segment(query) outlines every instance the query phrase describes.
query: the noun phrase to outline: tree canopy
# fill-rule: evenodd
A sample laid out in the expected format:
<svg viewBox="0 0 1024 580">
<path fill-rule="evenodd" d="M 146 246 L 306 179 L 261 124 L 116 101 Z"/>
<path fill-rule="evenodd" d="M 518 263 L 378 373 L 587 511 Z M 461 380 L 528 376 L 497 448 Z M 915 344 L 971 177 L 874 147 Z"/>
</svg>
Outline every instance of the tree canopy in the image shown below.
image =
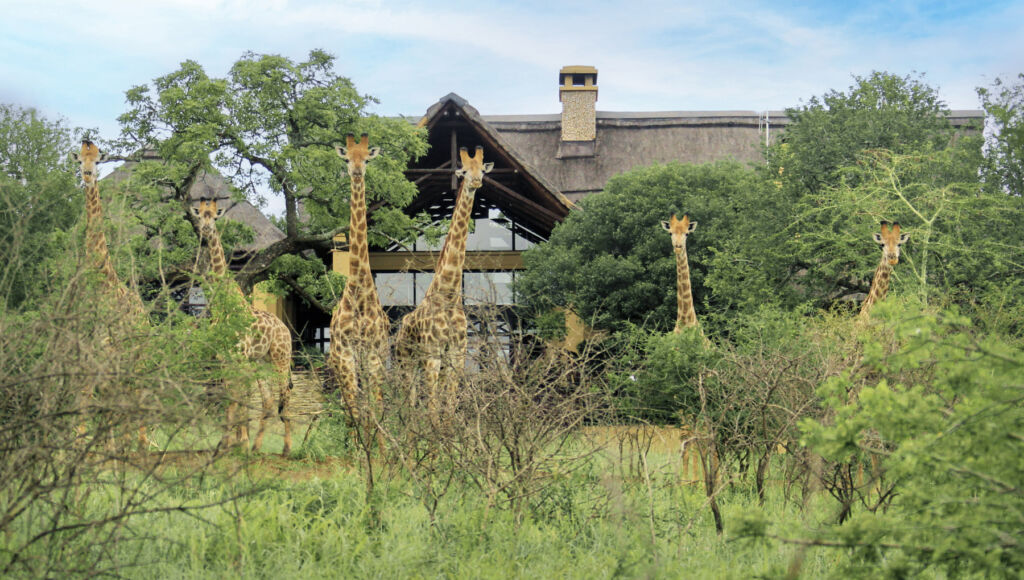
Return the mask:
<svg viewBox="0 0 1024 580">
<path fill-rule="evenodd" d="M 924 82 L 923 76 L 899 75 L 875 71 L 866 77 L 854 76 L 854 83 L 846 91 L 830 90 L 820 96 L 812 96 L 805 105 L 785 109 L 791 122 L 785 127 L 780 143 L 770 154 L 777 167 L 783 169 L 783 183 L 792 195 L 819 191 L 838 182 L 840 168 L 856 163 L 858 154 L 867 149 L 887 149 L 901 154 L 928 146 L 941 150 L 949 144 L 953 131 L 947 117 L 949 111 L 935 89 Z"/>
<path fill-rule="evenodd" d="M 527 270 L 519 282 L 528 303 L 542 311 L 553 305 L 573 308 L 592 326 L 620 330 L 626 322 L 667 330 L 674 319 L 675 300 L 674 261 L 669 241 L 657 224 L 673 213 L 687 213 L 701 224 L 687 240 L 692 283 L 699 320 L 714 327 L 737 311 L 752 312 L 766 304 L 791 310 L 807 306 L 818 308 L 850 303 L 868 291 L 879 255 L 871 238 L 882 220 L 899 221 L 912 236 L 894 277 L 893 290 L 970 302 L 984 289 L 1019 279 L 1023 272 L 1019 259 L 1021 198 L 983 188 L 978 175 L 984 164 L 980 127 L 954 130 L 936 90 L 915 77 L 876 72 L 856 80 L 847 91 L 829 91 L 788 112 L 791 119 L 779 141 L 766 149 L 766 164 L 752 167 L 723 162 L 699 166 L 676 164 L 635 169 L 609 181 L 604 192 L 583 199 L 581 209 L 556 228 L 550 240 L 525 254 Z M 1016 93 L 1004 89 L 998 99 L 1011 103 Z"/>
<path fill-rule="evenodd" d="M 664 330 L 674 326 L 676 306 L 676 264 L 669 236 L 659 224 L 674 214 L 687 214 L 699 223 L 695 232 L 688 237 L 687 247 L 695 302 L 711 300 L 704 285 L 711 248 L 745 226 L 746 217 L 738 210 L 759 196 L 761 184 L 756 172 L 732 161 L 702 165 L 668 164 L 636 169 L 610 179 L 604 191 L 583 199 L 580 211 L 574 212 L 554 230 L 549 240 L 524 254 L 527 270 L 519 281 L 519 291 L 528 305 L 542 311 L 553 306 L 570 307 L 592 326 L 605 329 L 621 329 L 626 322 Z"/>
<path fill-rule="evenodd" d="M 57 240 L 73 227 L 82 214 L 83 203 L 67 154 L 85 132 L 81 129 L 68 127 L 64 119 L 49 120 L 36 111 L 0 103 L 0 220 L 0 254 L 6 258 L 0 273 L 0 296 L 5 297 L 0 307 L 15 308 L 41 295 L 47 286 L 47 264 L 61 249 Z"/>
<path fill-rule="evenodd" d="M 184 235 L 181 225 L 190 219 L 188 191 L 202 171 L 216 170 L 231 180 L 240 195 L 260 206 L 268 194 L 284 198 L 284 216 L 279 220 L 286 237 L 257 252 L 236 276 L 244 289 L 274 276 L 294 283 L 303 277 L 313 294 L 319 292 L 316 282 L 327 276 L 323 264 L 335 235 L 347 231 L 349 214 L 347 171 L 333 149 L 348 134 L 369 133 L 372 144 L 382 148 L 382 155 L 369 166 L 366 178 L 369 203 L 378 205 L 371 224 L 370 240 L 381 245 L 392 239 L 410 239 L 421 225 L 400 211 L 415 197 L 416 189 L 402 174 L 408 162 L 426 151 L 425 133 L 404 119 L 382 118 L 367 112 L 374 99 L 358 92 L 351 81 L 335 72 L 335 57 L 316 49 L 301 63 L 281 56 L 245 53 L 233 66 L 225 78 L 211 77 L 197 62 L 185 61 L 178 70 L 127 91 L 129 110 L 119 118 L 123 131 L 116 145 L 123 158 L 139 158 L 141 151 L 156 151 L 160 161 L 142 161 L 127 188 L 138 190 L 155 187 L 157 204 L 136 204 L 135 213 L 145 222 L 162 224 L 159 235 Z M 290 259 L 278 261 L 284 256 L 299 256 L 310 265 Z M 319 273 L 311 279 L 304 278 L 311 271 Z"/>
<path fill-rule="evenodd" d="M 1016 83 L 996 79 L 992 87 L 979 87 L 978 94 L 989 121 L 991 131 L 988 146 L 988 159 L 990 163 L 985 168 L 986 182 L 1002 189 L 1006 192 L 1019 196 L 1024 195 L 1024 72 L 1016 77 Z"/>
</svg>

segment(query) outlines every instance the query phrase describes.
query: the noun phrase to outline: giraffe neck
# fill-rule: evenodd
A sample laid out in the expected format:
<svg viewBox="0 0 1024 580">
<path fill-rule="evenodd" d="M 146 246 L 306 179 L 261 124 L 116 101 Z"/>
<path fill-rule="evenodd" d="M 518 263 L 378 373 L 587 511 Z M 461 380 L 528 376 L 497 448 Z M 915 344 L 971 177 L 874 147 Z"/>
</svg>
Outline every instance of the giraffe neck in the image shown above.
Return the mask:
<svg viewBox="0 0 1024 580">
<path fill-rule="evenodd" d="M 874 304 L 882 300 L 886 297 L 889 285 L 892 270 L 892 266 L 883 254 L 882 258 L 875 272 L 870 290 L 861 307 L 860 316 L 866 317 Z"/>
<path fill-rule="evenodd" d="M 350 174 L 351 185 L 350 206 L 350 224 L 348 237 L 349 247 L 349 277 L 344 290 L 349 293 L 373 293 L 372 274 L 369 261 L 368 240 L 367 208 L 365 192 L 365 181 L 363 176 Z"/>
<path fill-rule="evenodd" d="M 86 231 L 86 243 L 91 266 L 103 274 L 105 282 L 115 288 L 120 288 L 120 281 L 111 261 L 103 227 L 103 213 L 98 184 L 86 185 L 86 210 L 87 214 Z"/>
<path fill-rule="evenodd" d="M 459 191 L 448 234 L 443 245 L 433 280 L 425 293 L 429 296 L 437 295 L 450 301 L 459 302 L 462 288 L 462 277 L 469 226 L 475 195 L 477 189 L 467 185 L 468 179 L 464 178 Z"/>
<path fill-rule="evenodd" d="M 251 308 L 246 300 L 244 300 L 245 296 L 240 287 L 234 280 L 229 273 L 229 269 L 219 233 L 213 226 L 213 233 L 205 237 L 210 261 L 210 272 L 220 279 L 228 280 L 233 291 L 243 298 L 243 302 L 251 311 Z"/>
<path fill-rule="evenodd" d="M 684 245 L 682 249 L 675 252 L 677 269 L 677 317 L 674 332 L 680 332 L 682 328 L 697 326 L 697 321 L 693 301 L 687 253 Z"/>
</svg>

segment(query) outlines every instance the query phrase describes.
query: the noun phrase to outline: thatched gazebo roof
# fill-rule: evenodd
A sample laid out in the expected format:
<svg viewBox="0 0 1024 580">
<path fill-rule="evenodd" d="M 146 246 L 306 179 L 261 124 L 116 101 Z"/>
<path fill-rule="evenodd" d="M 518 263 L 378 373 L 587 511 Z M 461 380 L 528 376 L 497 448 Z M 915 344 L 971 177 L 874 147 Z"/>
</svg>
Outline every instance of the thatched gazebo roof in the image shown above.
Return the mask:
<svg viewBox="0 0 1024 580">
<path fill-rule="evenodd" d="M 228 180 L 215 171 L 204 170 L 189 190 L 190 199 L 195 203 L 204 198 L 214 198 L 218 200 L 218 206 L 225 208 L 224 218 L 246 224 L 254 230 L 254 238 L 252 242 L 235 248 L 235 254 L 250 254 L 263 249 L 275 242 L 285 238 L 285 234 L 272 223 L 262 212 L 249 202 L 245 200 L 236 201 L 237 196 L 236 191 Z M 139 162 L 127 161 L 104 179 L 116 185 L 127 180 Z M 142 155 L 144 161 L 158 161 L 159 157 L 148 151 Z"/>
</svg>

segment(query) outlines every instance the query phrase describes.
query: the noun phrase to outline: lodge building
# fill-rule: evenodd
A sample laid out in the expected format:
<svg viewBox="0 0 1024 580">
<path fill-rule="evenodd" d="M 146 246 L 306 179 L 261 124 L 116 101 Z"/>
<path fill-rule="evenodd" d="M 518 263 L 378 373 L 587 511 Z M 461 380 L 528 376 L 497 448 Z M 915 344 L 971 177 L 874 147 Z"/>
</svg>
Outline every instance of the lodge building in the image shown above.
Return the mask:
<svg viewBox="0 0 1024 580">
<path fill-rule="evenodd" d="M 483 146 L 485 161 L 495 163 L 476 196 L 473 212 L 476 227 L 468 236 L 463 285 L 467 307 L 489 305 L 508 308 L 516 303 L 513 285 L 518 272 L 523 269 L 522 252 L 549 237 L 555 225 L 562 221 L 583 197 L 603 190 L 609 178 L 636 167 L 672 162 L 701 163 L 730 159 L 742 162 L 761 162 L 763 146 L 782 132 L 789 121 L 782 111 L 723 111 L 611 112 L 598 111 L 598 69 L 587 66 L 566 66 L 559 71 L 557 89 L 563 112 L 552 115 L 482 115 L 461 96 L 450 93 L 428 108 L 418 125 L 428 128 L 429 153 L 410 164 L 404 175 L 419 188 L 419 195 L 405 211 L 411 215 L 426 211 L 438 222 L 451 217 L 459 184 L 455 174 L 459 148 Z M 443 239 L 434 246 L 419 239 L 410 247 L 371 248 L 370 260 L 381 302 L 394 321 L 416 306 L 430 283 Z M 258 294 L 256 303 L 282 317 L 292 328 L 301 343 L 327 352 L 331 317 L 296 300 L 282 301 Z M 245 201 L 230 204 L 225 218 L 243 221 L 255 229 L 258 237 L 247 250 L 259 249 L 284 236 L 265 217 Z M 342 236 L 336 242 L 331 264 L 334 270 L 347 275 L 348 252 Z M 958 127 L 983 120 L 983 111 L 952 111 L 951 122 Z M 515 326 L 514 309 L 507 308 L 507 333 Z M 221 185 L 199 184 L 204 191 Z"/>
</svg>

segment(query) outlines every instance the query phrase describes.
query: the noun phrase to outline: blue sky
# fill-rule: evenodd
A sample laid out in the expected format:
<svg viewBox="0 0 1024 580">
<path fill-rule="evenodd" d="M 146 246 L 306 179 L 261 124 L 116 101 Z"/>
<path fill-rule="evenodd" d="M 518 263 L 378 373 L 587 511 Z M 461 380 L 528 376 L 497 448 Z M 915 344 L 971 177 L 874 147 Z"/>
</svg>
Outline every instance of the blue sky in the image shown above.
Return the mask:
<svg viewBox="0 0 1024 580">
<path fill-rule="evenodd" d="M 3 0 L 0 37 L 0 100 L 66 117 L 71 125 L 98 128 L 103 139 L 116 137 L 116 117 L 125 110 L 124 90 L 173 71 L 185 59 L 197 60 L 210 75 L 221 76 L 245 50 L 303 59 L 311 48 L 322 48 L 338 57 L 337 72 L 352 79 L 360 91 L 380 98 L 375 113 L 419 115 L 449 91 L 458 93 L 484 114 L 558 113 L 557 74 L 560 67 L 579 63 L 599 68 L 599 111 L 769 110 L 795 106 L 830 89 L 846 89 L 854 76 L 878 70 L 901 74 L 921 71 L 952 109 L 977 109 L 976 87 L 1024 72 L 1024 2 L 952 1 L 834 2 L 692 0 L 586 1 L 531 0 L 524 2 L 394 0 L 93 0 Z"/>
<path fill-rule="evenodd" d="M 591 1 L 470 2 L 279 0 L 107 0 L 103 2 L 37 0 L 7 3 L 0 24 L 0 101 L 36 107 L 49 115 L 63 115 L 74 125 L 97 127 L 105 138 L 117 132 L 116 116 L 124 110 L 124 90 L 175 70 L 184 59 L 198 60 L 211 75 L 222 75 L 246 49 L 302 59 L 311 48 L 322 48 L 338 56 L 338 72 L 352 79 L 360 91 L 380 98 L 377 113 L 418 115 L 447 92 L 457 92 L 484 114 L 558 113 L 556 84 L 559 67 L 584 63 L 599 68 L 599 109 L 613 111 L 781 109 L 833 88 L 845 89 L 852 78 L 878 69 L 901 74 L 921 71 L 952 108 L 978 108 L 974 88 L 1024 71 L 1024 2 L 804 2 L 642 1 L 632 3 Z"/>
</svg>

